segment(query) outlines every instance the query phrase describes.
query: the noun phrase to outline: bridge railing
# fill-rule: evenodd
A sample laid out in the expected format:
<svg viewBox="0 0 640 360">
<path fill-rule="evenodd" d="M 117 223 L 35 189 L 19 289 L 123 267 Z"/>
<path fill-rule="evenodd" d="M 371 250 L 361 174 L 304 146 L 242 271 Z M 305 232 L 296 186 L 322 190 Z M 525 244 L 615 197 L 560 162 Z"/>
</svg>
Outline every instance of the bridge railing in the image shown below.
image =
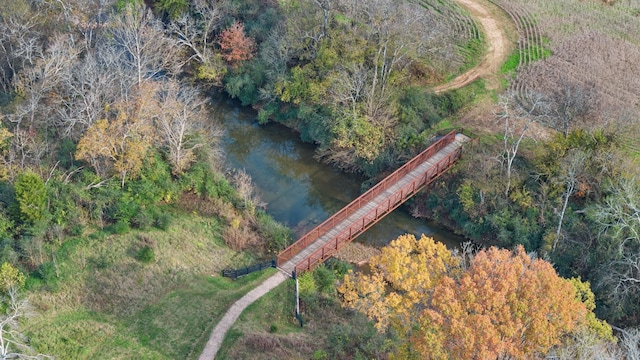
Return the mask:
<svg viewBox="0 0 640 360">
<path fill-rule="evenodd" d="M 356 211 L 362 206 L 386 190 L 400 179 L 430 158 L 455 140 L 456 130 L 452 130 L 422 152 L 395 171 L 359 197 L 354 200 L 342 209 L 306 234 L 284 250 L 277 257 L 278 265 L 281 265 L 314 242 L 323 235 Z"/>
<path fill-rule="evenodd" d="M 398 192 L 392 195 L 349 227 L 343 230 L 326 244 L 309 255 L 302 261 L 294 266 L 297 273 L 309 270 L 318 265 L 341 249 L 346 244 L 375 224 L 384 216 L 402 204 L 407 199 L 416 193 L 437 178 L 453 165 L 456 160 L 461 157 L 461 147 L 436 163 L 418 178 L 406 185 Z"/>
</svg>

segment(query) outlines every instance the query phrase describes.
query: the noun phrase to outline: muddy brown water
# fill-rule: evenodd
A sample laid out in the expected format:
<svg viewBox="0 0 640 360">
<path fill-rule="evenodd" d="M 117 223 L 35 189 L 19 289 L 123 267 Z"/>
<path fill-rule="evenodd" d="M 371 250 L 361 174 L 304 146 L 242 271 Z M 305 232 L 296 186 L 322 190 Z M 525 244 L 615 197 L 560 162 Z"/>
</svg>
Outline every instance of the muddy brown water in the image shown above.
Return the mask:
<svg viewBox="0 0 640 360">
<path fill-rule="evenodd" d="M 224 126 L 223 146 L 228 167 L 245 170 L 252 178 L 256 193 L 261 201 L 266 204 L 266 211 L 278 221 L 293 229 L 298 238 L 321 223 L 361 194 L 361 184 L 364 179 L 352 174 L 346 174 L 313 159 L 315 145 L 302 142 L 295 133 L 282 125 L 271 123 L 264 125 L 258 125 L 255 111 L 228 99 L 215 99 L 213 103 L 213 116 Z M 418 236 L 424 234 L 444 243 L 451 248 L 462 242 L 462 238 L 432 223 L 413 218 L 401 206 L 355 240 L 376 247 L 383 246 L 400 235 L 410 233 Z"/>
</svg>

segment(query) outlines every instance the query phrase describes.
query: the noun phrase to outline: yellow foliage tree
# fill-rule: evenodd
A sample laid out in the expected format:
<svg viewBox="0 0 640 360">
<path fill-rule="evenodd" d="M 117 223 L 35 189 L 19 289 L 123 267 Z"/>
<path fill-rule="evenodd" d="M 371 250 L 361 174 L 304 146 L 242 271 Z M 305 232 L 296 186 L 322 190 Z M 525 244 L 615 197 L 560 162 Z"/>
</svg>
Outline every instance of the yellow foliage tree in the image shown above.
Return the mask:
<svg viewBox="0 0 640 360">
<path fill-rule="evenodd" d="M 106 176 L 113 172 L 120 177 L 123 187 L 126 177 L 133 178 L 137 177 L 141 169 L 145 155 L 153 143 L 154 129 L 152 125 L 156 104 L 151 97 L 155 92 L 148 89 L 143 85 L 132 103 L 128 102 L 115 103 L 111 118 L 98 120 L 89 128 L 79 142 L 75 156 L 79 160 L 84 160 L 90 163 L 99 176 Z"/>
<path fill-rule="evenodd" d="M 445 276 L 460 272 L 460 261 L 441 243 L 437 243 L 431 238 L 423 236 L 418 240 L 412 235 L 402 235 L 381 250 L 381 254 L 370 260 L 371 275 L 347 275 L 338 290 L 343 296 L 344 305 L 365 313 L 369 318 L 376 321 L 376 327 L 381 331 L 387 328 L 391 327 L 406 339 L 412 336 L 412 329 L 420 317 L 424 301 L 431 298 L 435 287 Z"/>
<path fill-rule="evenodd" d="M 0 267 L 0 292 L 5 293 L 11 289 L 18 289 L 25 285 L 26 276 L 16 268 L 10 264 L 5 261 Z"/>
<path fill-rule="evenodd" d="M 558 276 L 549 262 L 529 257 L 520 246 L 514 251 L 492 248 L 478 252 L 467 269 L 463 269 L 460 259 L 443 246 L 424 236 L 417 242 L 412 235 L 404 235 L 395 240 L 371 261 L 371 275 L 348 275 L 339 289 L 343 296 L 345 306 L 359 310 L 375 321 L 378 330 L 395 329 L 402 340 L 395 357 L 400 358 L 443 359 L 523 359 L 546 353 L 564 340 L 566 335 L 590 325 L 593 307 L 585 307 L 584 283 L 575 284 Z"/>
</svg>

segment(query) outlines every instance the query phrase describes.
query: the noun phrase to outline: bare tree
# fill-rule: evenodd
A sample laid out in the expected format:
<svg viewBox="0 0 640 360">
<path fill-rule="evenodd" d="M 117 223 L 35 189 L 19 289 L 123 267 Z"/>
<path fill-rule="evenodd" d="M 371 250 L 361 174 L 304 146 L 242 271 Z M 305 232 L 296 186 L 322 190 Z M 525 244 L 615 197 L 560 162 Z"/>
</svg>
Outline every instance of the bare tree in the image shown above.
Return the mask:
<svg viewBox="0 0 640 360">
<path fill-rule="evenodd" d="M 40 55 L 34 62 L 34 65 L 23 70 L 19 75 L 19 81 L 18 85 L 25 93 L 25 98 L 17 107 L 10 119 L 18 128 L 25 122 L 31 130 L 38 121 L 45 122 L 49 120 L 49 113 L 47 106 L 51 91 L 58 87 L 62 79 L 72 66 L 74 61 L 80 53 L 80 49 L 76 45 L 74 39 L 70 36 L 62 35 L 54 39 L 45 53 Z"/>
<path fill-rule="evenodd" d="M 157 118 L 157 126 L 159 130 L 161 144 L 167 148 L 168 158 L 173 174 L 180 174 L 187 170 L 195 158 L 194 150 L 205 145 L 205 139 L 196 135 L 205 130 L 209 115 L 206 107 L 207 101 L 201 97 L 196 89 L 188 86 L 180 86 L 175 82 L 167 81 L 157 94 L 159 103 Z"/>
<path fill-rule="evenodd" d="M 255 205 L 254 200 L 254 188 L 251 176 L 243 169 L 234 170 L 231 175 L 231 181 L 235 187 L 239 195 L 243 200 L 245 208 L 249 208 L 253 205 Z"/>
<path fill-rule="evenodd" d="M 518 153 L 518 149 L 530 126 L 540 115 L 537 113 L 544 104 L 542 96 L 538 94 L 528 96 L 528 101 L 518 100 L 515 94 L 511 93 L 500 97 L 501 112 L 498 114 L 498 118 L 504 123 L 503 144 L 503 152 L 499 162 L 506 168 L 506 176 L 505 197 L 508 197 L 511 188 L 513 163 Z"/>
<path fill-rule="evenodd" d="M 319 6 L 323 13 L 323 21 L 322 32 L 319 39 L 327 37 L 327 32 L 328 22 L 330 15 L 332 9 L 330 0 L 312 0 L 316 3 L 315 4 Z"/>
<path fill-rule="evenodd" d="M 38 39 L 39 35 L 35 30 L 35 22 L 29 18 L 28 14 L 19 12 L 15 13 L 3 13 L 0 17 L 0 57 L 2 62 L 0 64 L 0 85 L 3 92 L 8 92 L 15 89 L 17 74 L 27 66 L 32 66 L 38 54 L 42 54 L 42 48 Z"/>
<path fill-rule="evenodd" d="M 607 288 L 610 297 L 618 304 L 635 303 L 640 299 L 640 188 L 636 179 L 621 179 L 610 188 L 611 194 L 600 204 L 596 205 L 593 211 L 593 216 L 596 222 L 601 225 L 600 241 L 608 259 L 604 260 L 600 278 L 600 284 Z"/>
<path fill-rule="evenodd" d="M 620 344 L 620 346 L 624 352 L 625 360 L 640 360 L 640 328 L 630 329 L 625 329 L 615 328 L 622 333 Z"/>
<path fill-rule="evenodd" d="M 630 246 L 632 248 L 640 245 L 640 189 L 637 179 L 633 178 L 626 179 L 622 178 L 610 187 L 611 194 L 605 198 L 603 202 L 597 205 L 593 213 L 594 218 L 601 227 L 601 234 L 605 235 L 614 240 L 611 244 L 615 245 L 614 251 L 616 255 L 622 256 Z"/>
<path fill-rule="evenodd" d="M 565 184 L 565 189 L 562 195 L 563 199 L 563 204 L 559 214 L 558 226 L 556 232 L 556 236 L 553 245 L 552 250 L 555 250 L 561 236 L 561 232 L 564 218 L 568 204 L 569 199 L 574 193 L 577 187 L 582 170 L 587 159 L 587 154 L 580 150 L 574 149 L 576 150 L 570 150 L 568 154 L 563 161 L 562 171 L 560 175 L 560 180 Z"/>
<path fill-rule="evenodd" d="M 566 137 L 576 121 L 584 119 L 593 114 L 596 107 L 597 98 L 594 86 L 592 83 L 579 84 L 570 82 L 563 78 L 558 87 L 551 94 L 553 114 L 553 124 L 557 130 L 561 131 Z"/>
<path fill-rule="evenodd" d="M 119 95 L 119 85 L 122 78 L 118 78 L 118 72 L 108 68 L 98 54 L 101 49 L 97 51 L 90 51 L 84 56 L 83 60 L 76 63 L 71 70 L 64 75 L 61 85 L 62 90 L 58 100 L 59 104 L 56 110 L 58 117 L 58 125 L 63 136 L 77 139 L 96 121 L 104 115 L 104 105 L 115 102 Z"/>
<path fill-rule="evenodd" d="M 134 70 L 136 83 L 140 86 L 143 81 L 158 77 L 165 73 L 178 72 L 180 64 L 177 60 L 177 48 L 175 43 L 165 36 L 162 23 L 154 17 L 150 10 L 143 5 L 130 6 L 115 18 L 109 30 L 121 52 L 120 60 Z"/>
<path fill-rule="evenodd" d="M 200 63 L 207 64 L 211 62 L 213 39 L 213 31 L 217 29 L 222 13 L 219 3 L 215 2 L 200 0 L 196 0 L 191 8 L 192 14 L 186 14 L 168 24 L 171 32 L 176 38 L 178 45 L 189 49 L 191 55 L 187 61 L 194 60 Z"/>
<path fill-rule="evenodd" d="M 0 359 L 52 359 L 52 357 L 42 354 L 30 355 L 35 352 L 28 346 L 28 341 L 24 335 L 19 331 L 19 321 L 20 319 L 31 315 L 31 309 L 27 300 L 20 297 L 16 288 L 12 286 L 7 291 L 7 297 L 5 301 L 5 313 L 0 316 Z"/>
</svg>

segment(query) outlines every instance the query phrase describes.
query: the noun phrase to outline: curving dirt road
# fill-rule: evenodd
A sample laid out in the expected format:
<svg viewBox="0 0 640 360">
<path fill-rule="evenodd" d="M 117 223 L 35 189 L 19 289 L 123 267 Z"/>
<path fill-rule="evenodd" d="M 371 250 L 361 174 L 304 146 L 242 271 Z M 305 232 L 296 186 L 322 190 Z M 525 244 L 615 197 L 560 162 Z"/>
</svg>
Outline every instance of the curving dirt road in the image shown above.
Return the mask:
<svg viewBox="0 0 640 360">
<path fill-rule="evenodd" d="M 454 89 L 460 88 L 482 77 L 488 80 L 487 87 L 493 89 L 498 87 L 498 80 L 496 74 L 508 55 L 510 50 L 510 45 L 508 41 L 505 29 L 505 25 L 493 14 L 483 2 L 476 0 L 455 0 L 461 5 L 469 11 L 472 17 L 478 21 L 482 29 L 485 39 L 487 47 L 487 52 L 479 65 L 460 75 L 450 82 L 438 86 L 434 88 L 434 93 L 439 93 Z"/>
</svg>

